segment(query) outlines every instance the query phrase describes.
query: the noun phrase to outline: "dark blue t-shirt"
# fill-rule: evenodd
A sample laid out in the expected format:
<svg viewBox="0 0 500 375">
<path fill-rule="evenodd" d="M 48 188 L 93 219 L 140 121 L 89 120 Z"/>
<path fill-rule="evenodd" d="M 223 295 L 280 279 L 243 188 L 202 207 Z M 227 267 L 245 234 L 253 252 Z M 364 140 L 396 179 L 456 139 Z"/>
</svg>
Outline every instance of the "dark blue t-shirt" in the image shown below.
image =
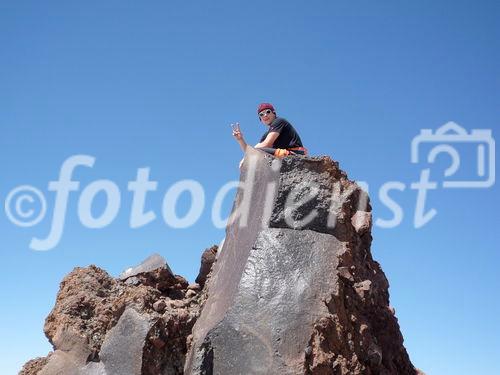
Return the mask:
<svg viewBox="0 0 500 375">
<path fill-rule="evenodd" d="M 278 137 L 273 144 L 272 148 L 284 148 L 303 147 L 302 142 L 298 134 L 292 125 L 284 118 L 276 117 L 274 121 L 270 124 L 269 129 L 262 137 L 260 141 L 262 143 L 270 132 L 278 132 L 279 136 Z"/>
</svg>

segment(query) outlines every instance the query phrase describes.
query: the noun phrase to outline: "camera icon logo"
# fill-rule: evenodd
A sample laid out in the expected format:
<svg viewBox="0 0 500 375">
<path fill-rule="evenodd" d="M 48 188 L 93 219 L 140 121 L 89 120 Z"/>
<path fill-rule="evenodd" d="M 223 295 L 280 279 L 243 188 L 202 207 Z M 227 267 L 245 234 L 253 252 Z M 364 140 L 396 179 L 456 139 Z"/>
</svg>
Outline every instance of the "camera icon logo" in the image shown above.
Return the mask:
<svg viewBox="0 0 500 375">
<path fill-rule="evenodd" d="M 424 143 L 433 146 L 427 154 L 427 163 L 431 164 L 435 162 L 438 155 L 444 153 L 448 154 L 451 159 L 451 163 L 444 172 L 445 179 L 442 183 L 443 188 L 488 188 L 494 185 L 495 181 L 495 140 L 493 139 L 491 129 L 472 129 L 469 133 L 463 128 L 454 122 L 448 122 L 439 128 L 434 132 L 430 129 L 422 129 L 419 135 L 415 136 L 412 140 L 411 145 L 411 163 L 419 163 L 419 152 Z M 454 179 L 452 178 L 464 164 L 475 165 L 475 174 L 467 179 L 462 178 Z M 468 163 L 464 163 L 461 159 L 461 154 L 457 148 L 461 144 L 466 144 L 469 149 L 474 149 L 473 154 L 470 150 L 467 155 L 475 155 L 475 160 L 468 160 Z"/>
</svg>

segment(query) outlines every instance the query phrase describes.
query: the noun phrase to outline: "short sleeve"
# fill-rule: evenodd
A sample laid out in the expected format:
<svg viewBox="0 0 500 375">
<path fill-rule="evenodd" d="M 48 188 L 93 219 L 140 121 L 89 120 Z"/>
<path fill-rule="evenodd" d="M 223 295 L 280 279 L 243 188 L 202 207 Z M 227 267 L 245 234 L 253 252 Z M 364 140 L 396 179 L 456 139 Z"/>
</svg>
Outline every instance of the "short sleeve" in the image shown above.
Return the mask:
<svg viewBox="0 0 500 375">
<path fill-rule="evenodd" d="M 284 119 L 278 118 L 271 124 L 269 131 L 270 132 L 274 132 L 281 133 L 281 132 L 286 125 L 287 123 Z"/>
</svg>

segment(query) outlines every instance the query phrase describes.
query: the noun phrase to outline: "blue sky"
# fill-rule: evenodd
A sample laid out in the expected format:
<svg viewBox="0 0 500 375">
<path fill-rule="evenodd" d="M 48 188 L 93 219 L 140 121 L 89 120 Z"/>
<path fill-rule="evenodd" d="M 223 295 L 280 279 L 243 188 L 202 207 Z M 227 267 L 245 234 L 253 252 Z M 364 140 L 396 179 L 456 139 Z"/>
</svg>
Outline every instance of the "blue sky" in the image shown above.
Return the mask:
<svg viewBox="0 0 500 375">
<path fill-rule="evenodd" d="M 10 191 L 20 185 L 31 185 L 46 194 L 48 215 L 35 227 L 14 226 L 2 209 L 0 216 L 2 274 L 1 373 L 14 375 L 27 359 L 46 354 L 51 348 L 43 334 L 43 322 L 53 305 L 60 281 L 73 267 L 96 264 L 114 275 L 156 251 L 164 256 L 174 271 L 193 281 L 198 271 L 201 251 L 224 238 L 224 230 L 213 227 L 210 212 L 216 193 L 226 182 L 237 179 L 241 152 L 230 132 L 229 123 L 239 121 L 247 141 L 256 144 L 264 130 L 254 111 L 261 100 L 274 102 L 279 114 L 294 124 L 312 155 L 331 155 L 353 179 L 368 182 L 375 218 L 390 220 L 395 213 L 379 198 L 379 190 L 391 180 L 405 187 L 388 193 L 404 213 L 400 224 L 390 229 L 374 226 L 372 254 L 381 264 L 389 280 L 391 297 L 412 362 L 429 374 L 500 373 L 497 357 L 500 347 L 496 335 L 500 330 L 498 221 L 499 184 L 486 188 L 444 189 L 440 186 L 449 159 L 441 155 L 431 167 L 431 180 L 441 187 L 427 192 L 426 209 L 436 208 L 437 216 L 418 230 L 413 224 L 417 192 L 409 187 L 429 165 L 410 163 L 410 142 L 423 129 L 435 129 L 452 120 L 466 129 L 491 129 L 494 137 L 498 136 L 500 97 L 500 4 L 493 1 L 423 1 L 413 2 L 333 1 L 215 2 L 155 1 L 135 5 L 121 1 L 53 2 L 49 4 L 31 1 L 0 4 L 0 151 L 2 177 L 0 187 L 2 207 Z M 63 235 L 57 247 L 43 253 L 29 248 L 32 237 L 45 238 L 50 230 L 55 193 L 48 191 L 48 182 L 57 180 L 63 161 L 77 153 L 95 157 L 94 167 L 78 167 L 73 175 L 82 188 L 70 194 Z M 121 207 L 116 219 L 103 229 L 84 228 L 77 215 L 78 196 L 84 187 L 100 178 L 113 181 L 121 191 Z M 194 225 L 184 229 L 170 228 L 161 218 L 162 197 L 169 187 L 183 179 L 194 179 L 202 185 L 207 199 L 201 217 Z M 146 207 L 156 213 L 157 219 L 144 227 L 131 229 L 128 224 L 132 200 L 126 184 L 135 179 L 138 168 L 150 168 L 150 179 L 158 182 L 158 190 L 149 194 Z M 475 143 L 460 144 L 463 174 L 475 179 Z M 181 195 L 176 211 L 180 217 L 189 210 L 189 195 Z M 97 196 L 93 208 L 96 216 L 104 209 L 104 196 Z M 228 214 L 232 203 L 230 194 L 222 206 Z"/>
</svg>

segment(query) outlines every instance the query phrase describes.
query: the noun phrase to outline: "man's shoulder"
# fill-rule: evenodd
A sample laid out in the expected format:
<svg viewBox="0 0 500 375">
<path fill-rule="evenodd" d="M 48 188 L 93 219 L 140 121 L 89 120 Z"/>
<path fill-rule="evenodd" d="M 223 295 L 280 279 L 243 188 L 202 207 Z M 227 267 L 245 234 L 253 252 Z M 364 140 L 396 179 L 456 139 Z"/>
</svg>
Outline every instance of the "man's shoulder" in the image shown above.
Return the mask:
<svg viewBox="0 0 500 375">
<path fill-rule="evenodd" d="M 290 126 L 291 124 L 284 118 L 280 117 L 276 117 L 270 125 L 270 128 L 279 128 L 281 129 L 286 126 Z"/>
<path fill-rule="evenodd" d="M 272 124 L 279 124 L 283 123 L 290 124 L 285 118 L 281 117 L 277 117 L 273 120 Z"/>
</svg>

